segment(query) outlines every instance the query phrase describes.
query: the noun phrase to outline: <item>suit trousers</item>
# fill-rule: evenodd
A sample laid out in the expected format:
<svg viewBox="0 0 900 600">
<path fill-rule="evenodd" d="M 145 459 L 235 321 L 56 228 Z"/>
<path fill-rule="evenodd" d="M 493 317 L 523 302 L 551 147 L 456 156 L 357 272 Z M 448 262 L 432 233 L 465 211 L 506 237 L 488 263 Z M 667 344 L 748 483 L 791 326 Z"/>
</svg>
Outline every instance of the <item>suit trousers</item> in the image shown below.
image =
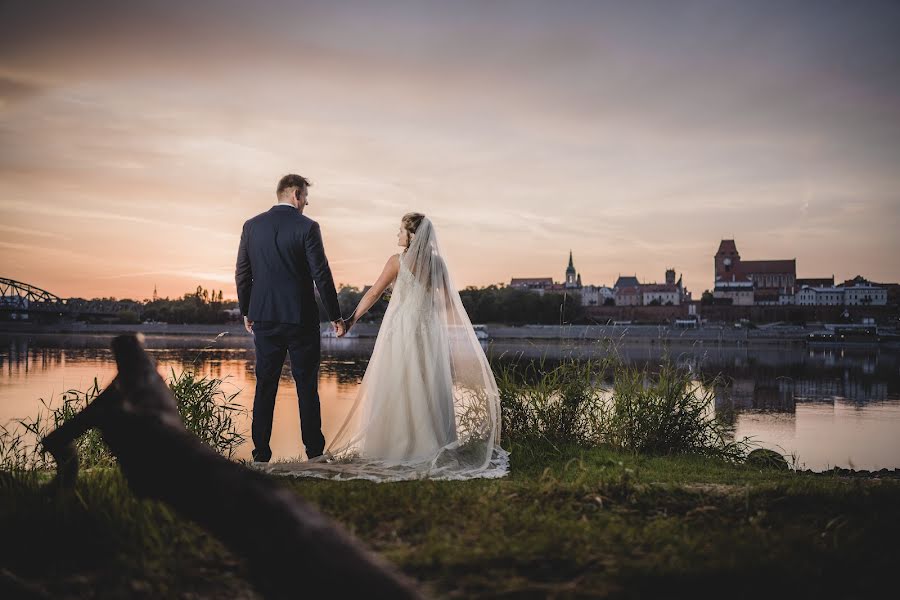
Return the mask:
<svg viewBox="0 0 900 600">
<path fill-rule="evenodd" d="M 276 394 L 286 354 L 290 355 L 291 371 L 297 389 L 301 426 L 301 436 L 308 459 L 320 455 L 324 452 L 325 441 L 321 429 L 321 416 L 318 389 L 318 379 L 321 351 L 320 328 L 294 324 L 267 322 L 254 322 L 253 329 L 256 357 L 256 387 L 252 418 L 253 460 L 266 462 L 270 460 L 272 453 L 270 443 Z"/>
</svg>

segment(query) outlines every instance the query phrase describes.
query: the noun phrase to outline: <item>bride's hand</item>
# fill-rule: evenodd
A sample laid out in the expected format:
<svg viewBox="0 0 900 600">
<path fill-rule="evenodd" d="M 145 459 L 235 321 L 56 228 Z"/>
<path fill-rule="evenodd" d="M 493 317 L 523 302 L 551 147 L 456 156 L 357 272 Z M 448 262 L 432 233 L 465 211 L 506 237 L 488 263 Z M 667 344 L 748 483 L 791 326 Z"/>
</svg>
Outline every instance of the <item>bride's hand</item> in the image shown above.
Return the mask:
<svg viewBox="0 0 900 600">
<path fill-rule="evenodd" d="M 353 317 L 349 317 L 351 318 L 344 319 L 343 323 L 344 321 L 345 334 L 349 332 L 351 328 L 355 325 L 356 321 Z"/>
</svg>

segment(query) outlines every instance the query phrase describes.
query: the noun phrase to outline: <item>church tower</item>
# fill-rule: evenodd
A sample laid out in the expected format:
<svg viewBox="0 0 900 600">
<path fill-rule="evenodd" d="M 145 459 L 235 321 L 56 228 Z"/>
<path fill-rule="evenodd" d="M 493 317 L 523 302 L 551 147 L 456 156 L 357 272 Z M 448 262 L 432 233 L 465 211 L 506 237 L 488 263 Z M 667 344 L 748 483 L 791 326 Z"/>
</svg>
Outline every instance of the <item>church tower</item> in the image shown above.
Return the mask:
<svg viewBox="0 0 900 600">
<path fill-rule="evenodd" d="M 573 262 L 573 257 L 571 249 L 570 254 L 567 270 L 566 268 L 565 287 L 568 288 L 574 288 L 578 287 L 578 276 L 575 268 Z"/>
<path fill-rule="evenodd" d="M 715 281 L 734 281 L 741 271 L 740 266 L 741 259 L 733 239 L 722 239 L 719 248 L 714 258 L 714 267 Z"/>
</svg>

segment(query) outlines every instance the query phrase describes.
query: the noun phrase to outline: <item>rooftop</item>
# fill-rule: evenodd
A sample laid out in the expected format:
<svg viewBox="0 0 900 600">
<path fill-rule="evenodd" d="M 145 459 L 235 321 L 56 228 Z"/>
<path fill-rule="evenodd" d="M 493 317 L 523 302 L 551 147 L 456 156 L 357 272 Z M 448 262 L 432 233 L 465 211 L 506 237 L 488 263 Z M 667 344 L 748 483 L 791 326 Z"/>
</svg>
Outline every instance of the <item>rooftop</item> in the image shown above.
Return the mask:
<svg viewBox="0 0 900 600">
<path fill-rule="evenodd" d="M 743 273 L 750 274 L 767 274 L 796 273 L 796 259 L 790 259 L 788 260 L 749 260 L 740 262 L 740 269 Z"/>
<path fill-rule="evenodd" d="M 631 287 L 636 287 L 640 285 L 639 281 L 636 276 L 619 276 L 619 277 L 614 285 L 614 288 Z"/>
<path fill-rule="evenodd" d="M 737 251 L 735 241 L 732 239 L 722 239 L 717 254 L 725 254 L 734 255 L 738 254 Z"/>
</svg>

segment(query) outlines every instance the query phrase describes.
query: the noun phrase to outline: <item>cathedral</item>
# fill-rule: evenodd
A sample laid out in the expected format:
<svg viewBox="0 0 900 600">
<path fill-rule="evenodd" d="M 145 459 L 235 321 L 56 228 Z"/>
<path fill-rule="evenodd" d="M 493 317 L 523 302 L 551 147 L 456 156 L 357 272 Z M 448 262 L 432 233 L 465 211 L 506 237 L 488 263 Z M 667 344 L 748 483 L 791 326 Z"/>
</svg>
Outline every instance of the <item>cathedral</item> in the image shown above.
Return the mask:
<svg viewBox="0 0 900 600">
<path fill-rule="evenodd" d="M 513 278 L 510 283 L 510 287 L 520 289 L 530 290 L 539 294 L 574 292 L 580 295 L 582 306 L 595 306 L 602 305 L 614 296 L 613 289 L 605 286 L 583 285 L 581 276 L 575 268 L 573 254 L 571 249 L 562 284 L 555 282 L 552 277 L 532 278 Z"/>
<path fill-rule="evenodd" d="M 572 251 L 570 250 L 569 262 L 565 274 L 565 287 L 568 289 L 578 289 L 582 288 L 581 277 L 575 270 Z"/>
<path fill-rule="evenodd" d="M 549 291 L 559 292 L 567 290 L 580 290 L 582 287 L 581 277 L 574 267 L 573 255 L 570 249 L 568 265 L 565 271 L 564 283 L 558 283 L 554 282 L 552 277 L 530 278 L 511 278 L 510 287 L 542 292 Z"/>
<path fill-rule="evenodd" d="M 793 293 L 796 285 L 796 259 L 764 260 L 742 260 L 733 239 L 723 239 L 714 258 L 714 271 L 715 277 L 714 298 L 730 298 L 734 305 L 754 305 L 757 300 L 771 296 L 777 301 L 780 294 Z"/>
</svg>

